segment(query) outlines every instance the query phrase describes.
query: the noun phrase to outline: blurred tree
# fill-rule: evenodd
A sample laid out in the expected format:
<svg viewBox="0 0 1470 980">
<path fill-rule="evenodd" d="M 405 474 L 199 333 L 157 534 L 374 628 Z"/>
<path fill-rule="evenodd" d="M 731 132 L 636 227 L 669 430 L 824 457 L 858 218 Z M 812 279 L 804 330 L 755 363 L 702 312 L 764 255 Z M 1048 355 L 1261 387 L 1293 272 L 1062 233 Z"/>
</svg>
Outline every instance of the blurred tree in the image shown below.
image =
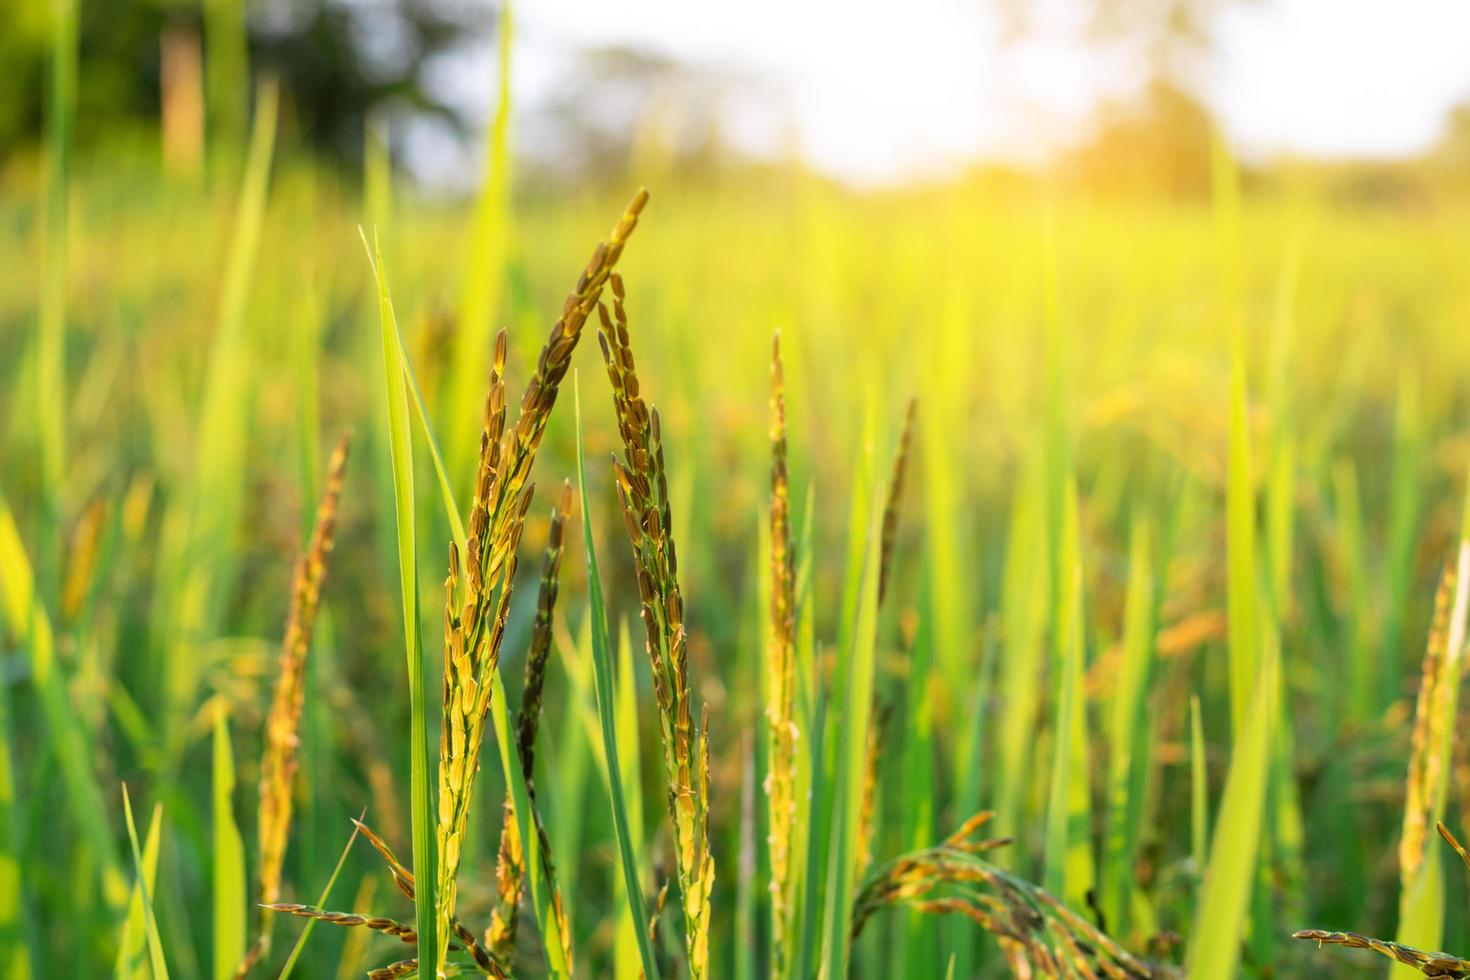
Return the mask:
<svg viewBox="0 0 1470 980">
<path fill-rule="evenodd" d="M 433 64 L 462 45 L 480 41 L 493 30 L 495 15 L 487 0 L 244 0 L 250 72 L 272 71 L 279 77 L 294 122 L 305 141 L 328 156 L 351 159 L 361 154 L 363 124 L 370 110 L 428 113 L 460 129 L 464 123 L 428 80 Z M 200 30 L 206 6 L 212 14 L 223 8 L 212 0 L 81 0 L 79 36 L 80 54 L 77 139 L 84 143 L 107 131 L 157 124 L 160 112 L 161 48 L 165 35 L 187 29 Z M 46 4 L 41 0 L 9 0 L 0 32 L 0 159 L 39 139 L 46 46 Z M 238 103 L 249 94 L 210 93 L 210 108 Z M 210 74 L 210 45 L 205 45 L 205 73 Z M 223 77 L 242 77 L 234 70 Z"/>
<path fill-rule="evenodd" d="M 1163 79 L 1152 80 L 1137 99 L 1105 104 L 1099 108 L 1094 136 L 1067 155 L 1064 166 L 1071 177 L 1086 186 L 1108 192 L 1138 191 L 1180 198 L 1206 196 L 1211 186 L 1211 139 L 1216 126 L 1208 108 L 1188 91 Z"/>
<path fill-rule="evenodd" d="M 631 169 L 643 182 L 656 182 L 660 173 L 676 167 L 684 174 L 711 174 L 723 168 L 749 163 L 721 126 L 754 101 L 774 94 L 763 89 L 759 81 L 726 68 L 717 68 L 630 46 L 612 45 L 581 50 L 562 75 L 556 89 L 526 124 L 523 144 L 541 165 L 535 173 L 552 181 L 623 183 Z"/>
<path fill-rule="evenodd" d="M 1092 40 L 1101 43 L 1123 43 L 1140 48 L 1151 77 L 1186 85 L 1202 58 L 1212 49 L 1217 18 L 1228 7 L 1261 0 L 1066 0 L 1040 5 L 1021 0 L 995 0 L 1012 35 L 1023 35 L 1035 29 L 1038 8 L 1052 15 L 1071 11 L 1072 21 L 1081 23 Z"/>
<path fill-rule="evenodd" d="M 1200 196 L 1209 192 L 1211 144 L 1217 125 L 1208 107 L 1199 96 L 1202 71 L 1213 51 L 1218 19 L 1227 8 L 1264 0 L 1060 0 L 1040 6 L 1050 22 L 1067 24 L 1093 45 L 1121 47 L 1130 54 L 1129 62 L 1142 66 L 1137 88 L 1128 96 L 1098 105 L 1091 135 L 1061 162 L 1070 177 L 1090 187 L 1111 192 L 1137 190 L 1176 196 Z M 1037 5 L 1018 0 L 995 0 L 1013 37 L 1023 37 L 1040 28 Z"/>
<path fill-rule="evenodd" d="M 1445 177 L 1457 178 L 1462 181 L 1470 177 L 1470 99 L 1455 105 L 1447 112 L 1440 136 L 1430 154 L 1430 163 Z"/>
</svg>

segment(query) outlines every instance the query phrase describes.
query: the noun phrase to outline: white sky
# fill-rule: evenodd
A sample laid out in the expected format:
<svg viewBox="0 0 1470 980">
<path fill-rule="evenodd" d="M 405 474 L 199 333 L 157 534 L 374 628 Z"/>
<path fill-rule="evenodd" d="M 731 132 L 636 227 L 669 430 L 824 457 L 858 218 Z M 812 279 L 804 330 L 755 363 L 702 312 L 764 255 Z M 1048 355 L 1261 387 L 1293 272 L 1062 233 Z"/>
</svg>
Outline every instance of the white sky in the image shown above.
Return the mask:
<svg viewBox="0 0 1470 980">
<path fill-rule="evenodd" d="M 865 183 L 935 172 L 976 157 L 1029 158 L 1075 135 L 1096 99 L 1128 92 L 1140 81 L 1141 66 L 1120 52 L 1103 53 L 1076 42 L 1075 1 L 1041 0 L 1029 39 L 1005 46 L 989 0 L 740 0 L 731 3 L 702 0 L 524 0 L 516 6 L 515 103 L 525 108 L 546 95 L 578 47 L 623 43 L 758 77 L 765 98 L 731 124 L 757 150 L 795 141 L 804 157 L 830 172 Z M 1199 67 L 1202 87 L 1240 152 L 1252 157 L 1285 152 L 1318 155 L 1396 156 L 1419 151 L 1435 139 L 1447 108 L 1470 95 L 1470 2 L 1459 0 L 1261 0 L 1229 8 L 1220 19 L 1215 54 Z M 461 78 L 487 106 L 493 86 L 489 64 Z"/>
</svg>

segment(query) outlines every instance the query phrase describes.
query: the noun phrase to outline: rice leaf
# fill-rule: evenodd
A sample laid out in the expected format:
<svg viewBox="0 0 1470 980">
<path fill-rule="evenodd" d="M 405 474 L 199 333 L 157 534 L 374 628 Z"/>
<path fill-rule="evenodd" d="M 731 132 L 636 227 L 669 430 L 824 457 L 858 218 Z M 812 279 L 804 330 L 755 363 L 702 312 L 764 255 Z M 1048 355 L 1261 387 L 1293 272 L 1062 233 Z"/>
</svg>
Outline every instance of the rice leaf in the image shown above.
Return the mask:
<svg viewBox="0 0 1470 980">
<path fill-rule="evenodd" d="M 152 891 L 156 879 L 161 829 L 162 803 L 155 803 L 142 851 L 142 880 L 134 882 L 118 944 L 118 951 L 114 965 L 114 977 L 118 980 L 147 980 L 151 975 L 146 957 L 148 953 L 144 900 L 144 890 Z"/>
<path fill-rule="evenodd" d="M 1056 566 L 1064 572 L 1061 612 L 1055 621 L 1055 643 L 1059 645 L 1061 671 L 1057 688 L 1052 769 L 1046 823 L 1044 887 L 1076 908 L 1084 907 L 1095 884 L 1096 874 L 1091 842 L 1090 759 L 1086 721 L 1085 691 L 1081 688 L 1085 666 L 1082 584 L 1082 569 L 1078 544 L 1076 488 L 1074 482 L 1068 481 Z"/>
<path fill-rule="evenodd" d="M 153 980 L 167 980 L 169 975 L 165 961 L 148 880 L 150 873 L 140 848 L 132 809 L 127 787 L 123 783 L 122 787 L 125 821 L 134 860 L 137 888 L 142 900 L 143 919 Z M 157 857 L 155 852 L 153 860 L 155 867 Z M 155 810 L 155 822 L 158 816 Z"/>
<path fill-rule="evenodd" d="M 425 696 L 425 668 L 422 648 L 415 523 L 413 463 L 405 379 L 394 312 L 380 252 L 375 253 L 362 238 L 376 279 L 394 484 L 399 574 L 411 718 L 410 778 L 411 782 L 412 859 L 417 885 L 415 892 L 416 927 L 420 950 L 437 950 L 435 912 L 434 806 L 429 781 L 434 768 L 426 733 L 428 705 Z M 438 974 L 441 964 L 432 963 L 433 973 Z"/>
<path fill-rule="evenodd" d="M 236 782 L 233 752 L 226 713 L 222 709 L 215 714 L 213 732 L 213 763 L 212 772 L 213 794 L 213 974 L 216 980 L 231 980 L 244 954 L 246 941 L 245 893 L 246 889 L 244 843 L 234 815 L 233 797 Z"/>
<path fill-rule="evenodd" d="M 1191 818 L 1191 853 L 1195 872 L 1202 880 L 1207 864 L 1208 830 L 1208 777 L 1203 729 L 1198 694 L 1192 694 L 1190 701 Z"/>
<path fill-rule="evenodd" d="M 632 645 L 626 620 L 619 625 L 617 674 L 615 697 L 617 751 L 624 781 L 623 795 L 627 805 L 629 833 L 636 867 L 641 869 L 644 855 L 644 829 L 641 786 L 640 755 L 637 708 L 637 677 Z M 615 966 L 617 976 L 637 979 L 641 969 L 641 953 L 638 948 L 638 934 L 646 931 L 648 923 L 635 919 L 621 877 L 619 881 L 619 899 L 623 912 L 619 915 L 615 943 Z"/>
<path fill-rule="evenodd" d="M 1141 784 L 1137 771 L 1147 764 L 1145 737 L 1148 731 L 1145 714 L 1152 662 L 1153 648 L 1154 573 L 1150 526 L 1146 518 L 1136 513 L 1131 531 L 1122 659 L 1112 699 L 1109 738 L 1109 765 L 1105 851 L 1105 869 L 1102 884 L 1102 909 L 1110 929 L 1121 930 L 1130 904 L 1142 802 L 1132 790 Z"/>
<path fill-rule="evenodd" d="M 827 859 L 824 927 L 822 934 L 821 972 L 828 977 L 846 977 L 849 963 L 855 871 L 859 842 L 864 777 L 874 684 L 877 623 L 877 586 L 881 540 L 882 487 L 869 487 L 863 497 L 871 502 L 864 544 L 849 552 L 857 567 L 850 566 L 849 579 L 857 582 L 851 624 L 843 630 L 850 644 L 844 651 L 841 692 L 842 715 L 837 719 L 836 767 L 833 785 L 830 829 L 831 843 Z M 858 473 L 868 473 L 872 467 L 868 461 L 860 461 Z"/>
<path fill-rule="evenodd" d="M 1229 644 L 1229 682 L 1232 735 L 1239 738 L 1258 677 L 1255 535 L 1255 497 L 1251 466 L 1251 451 L 1243 342 L 1237 338 L 1232 357 L 1227 493 L 1227 589 Z"/>
<path fill-rule="evenodd" d="M 1233 748 L 1231 762 L 1209 855 L 1202 896 L 1195 916 L 1188 957 L 1190 980 L 1227 980 L 1235 975 L 1257 872 L 1257 863 L 1272 757 L 1272 729 L 1278 710 L 1280 672 L 1274 645 L 1268 645 L 1260 662 L 1255 689 Z"/>
</svg>

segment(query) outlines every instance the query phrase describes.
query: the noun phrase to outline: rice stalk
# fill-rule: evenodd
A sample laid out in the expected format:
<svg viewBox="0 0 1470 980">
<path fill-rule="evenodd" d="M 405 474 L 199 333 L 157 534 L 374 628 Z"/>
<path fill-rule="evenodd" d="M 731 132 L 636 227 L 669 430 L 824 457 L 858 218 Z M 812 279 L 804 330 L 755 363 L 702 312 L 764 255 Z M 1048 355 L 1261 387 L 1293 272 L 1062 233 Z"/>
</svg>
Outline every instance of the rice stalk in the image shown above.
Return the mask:
<svg viewBox="0 0 1470 980">
<path fill-rule="evenodd" d="M 506 343 L 504 330 L 496 339 L 481 437 L 479 462 L 467 531 L 462 577 L 458 545 L 451 543 L 449 575 L 446 584 L 445 645 L 437 836 L 439 859 L 436 910 L 440 959 L 448 940 L 447 925 L 454 915 L 461 851 L 483 740 L 485 719 L 490 707 L 513 586 L 517 547 L 534 488 L 526 480 L 587 317 L 596 305 L 649 196 L 640 190 L 605 243 L 599 243 L 553 327 L 522 398 L 516 424 L 507 428 L 504 374 Z M 515 800 L 517 847 L 535 828 L 535 820 Z M 562 954 L 568 941 L 548 935 L 549 944 Z M 548 906 L 553 911 L 560 902 L 553 896 Z M 508 783 L 522 773 L 507 773 Z M 569 961 L 557 972 L 570 972 Z"/>
<path fill-rule="evenodd" d="M 606 612 L 594 538 L 589 517 L 590 512 L 583 446 L 580 395 L 576 394 L 577 469 L 578 486 L 583 516 L 582 529 L 584 555 L 588 585 L 587 631 L 590 649 L 596 712 L 600 730 L 603 768 L 612 811 L 614 834 L 617 841 L 624 896 L 645 980 L 655 980 L 659 974 L 657 961 L 653 950 L 657 911 L 646 935 L 638 927 L 647 917 L 638 862 L 638 841 L 634 834 L 641 834 L 641 817 L 636 825 L 629 814 L 635 812 L 629 802 L 638 783 L 623 774 L 621 754 L 631 743 L 620 731 Z M 666 881 L 656 907 L 661 911 L 667 886 Z M 628 761 L 636 766 L 636 754 Z"/>
<path fill-rule="evenodd" d="M 683 602 L 677 579 L 677 564 L 659 416 L 642 398 L 629 337 L 621 277 L 612 276 L 613 313 L 599 303 L 599 339 L 613 392 L 614 407 L 624 448 L 623 461 L 614 461 L 618 493 L 637 571 L 647 650 L 652 673 L 666 771 L 669 781 L 667 800 L 673 832 L 689 969 L 696 980 L 707 975 L 711 893 L 715 871 L 709 841 L 708 707 L 704 708 L 698 728 L 692 724 Z"/>
<path fill-rule="evenodd" d="M 1442 703 L 1442 690 L 1447 681 L 1448 628 L 1457 575 L 1455 566 L 1447 564 L 1442 571 L 1436 591 L 1428 641 L 1421 669 L 1421 682 L 1416 704 L 1411 740 L 1411 753 L 1405 787 L 1406 794 L 1403 825 L 1398 850 L 1401 890 L 1408 892 L 1425 861 L 1433 788 L 1437 785 L 1439 772 L 1449 762 L 1438 753 L 1448 722 L 1436 708 Z"/>
<path fill-rule="evenodd" d="M 891 578 L 906 475 L 913 440 L 916 417 L 917 399 L 910 398 L 906 410 L 902 433 L 895 457 L 882 521 L 878 592 L 878 601 L 881 609 L 887 593 Z"/>
<path fill-rule="evenodd" d="M 552 509 L 542 576 L 538 594 L 536 616 L 526 664 L 522 700 L 517 719 L 517 749 L 528 792 L 534 806 L 535 794 L 533 781 L 535 742 L 540 719 L 546 668 L 552 640 L 552 620 L 558 591 L 559 569 L 563 551 L 564 524 L 571 507 L 571 484 L 565 482 L 559 507 Z M 507 963 L 515 942 L 519 904 L 525 871 L 525 859 L 512 817 L 513 803 L 507 798 L 498 853 L 496 875 L 498 903 L 494 910 L 486 941 L 494 955 Z M 553 865 L 550 843 L 538 814 L 536 821 L 538 845 L 547 866 Z M 566 961 L 571 962 L 569 931 L 563 920 L 562 933 Z M 558 904 L 557 914 L 564 915 Z"/>
<path fill-rule="evenodd" d="M 770 435 L 772 450 L 769 525 L 770 557 L 770 635 L 767 641 L 771 690 L 767 692 L 767 718 L 771 734 L 765 790 L 768 806 L 768 856 L 770 871 L 772 976 L 785 976 L 792 911 L 791 850 L 797 808 L 796 789 L 798 767 L 796 746 L 800 733 L 795 714 L 796 669 L 795 664 L 796 573 L 795 548 L 791 529 L 783 364 L 781 363 L 779 331 L 773 341 L 771 370 Z"/>
<path fill-rule="evenodd" d="M 1442 942 L 1445 907 L 1445 888 L 1439 851 L 1427 848 L 1428 826 L 1441 820 L 1447 803 L 1460 689 L 1463 679 L 1467 619 L 1470 615 L 1470 490 L 1468 490 L 1452 577 L 1447 570 L 1436 604 L 1416 712 L 1406 793 L 1404 828 L 1400 846 L 1401 880 L 1397 942 L 1407 946 L 1432 949 Z"/>
<path fill-rule="evenodd" d="M 877 796 L 880 764 L 893 707 L 891 703 L 882 701 L 875 695 L 870 706 L 870 715 L 866 741 L 864 775 L 861 806 L 859 815 L 856 866 L 859 876 L 865 871 L 872 861 L 871 849 L 877 813 Z"/>
<path fill-rule="evenodd" d="M 880 767 L 885 736 L 892 711 L 892 704 L 883 702 L 875 690 L 870 703 L 861 809 L 859 820 L 857 855 L 857 871 L 860 876 L 872 861 L 871 840 L 875 831 L 876 805 Z M 906 410 L 904 426 L 895 458 L 881 523 L 877 603 L 881 614 L 892 572 L 905 476 L 913 437 L 917 401 L 911 397 Z"/>
<path fill-rule="evenodd" d="M 289 615 L 279 663 L 278 674 L 265 727 L 265 744 L 261 766 L 258 819 L 260 898 L 259 934 L 235 970 L 236 977 L 243 977 L 270 952 L 273 919 L 269 909 L 280 897 L 281 873 L 292 818 L 294 781 L 298 770 L 299 728 L 305 693 L 305 673 L 330 552 L 333 548 L 337 515 L 348 452 L 348 435 L 342 434 L 328 464 L 328 477 L 307 549 L 295 566 Z"/>
</svg>

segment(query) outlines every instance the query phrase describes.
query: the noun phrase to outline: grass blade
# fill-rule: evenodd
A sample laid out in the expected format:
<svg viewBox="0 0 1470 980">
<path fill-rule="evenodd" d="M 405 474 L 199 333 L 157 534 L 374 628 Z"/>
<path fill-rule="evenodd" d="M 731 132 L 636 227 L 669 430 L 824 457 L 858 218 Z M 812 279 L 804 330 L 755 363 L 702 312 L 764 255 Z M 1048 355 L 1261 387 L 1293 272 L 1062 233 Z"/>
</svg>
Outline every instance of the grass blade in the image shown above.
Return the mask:
<svg viewBox="0 0 1470 980">
<path fill-rule="evenodd" d="M 125 820 L 137 874 L 136 885 L 141 897 L 150 968 L 154 980 L 168 980 L 169 975 L 165 961 L 150 889 L 147 882 L 148 867 L 140 850 L 133 813 L 127 787 L 123 783 L 122 790 Z M 156 867 L 156 852 L 153 860 Z"/>
<path fill-rule="evenodd" d="M 1232 734 L 1239 738 L 1257 679 L 1257 591 L 1255 549 L 1255 500 L 1252 474 L 1246 374 L 1242 342 L 1237 338 L 1232 360 L 1227 488 L 1227 589 L 1229 644 L 1229 682 Z"/>
<path fill-rule="evenodd" d="M 156 878 L 162 819 L 162 804 L 155 804 L 142 852 L 141 880 L 134 883 L 120 937 L 114 967 L 114 977 L 118 980 L 148 980 L 152 975 L 145 959 L 148 948 L 145 917 L 144 890 L 152 891 Z"/>
<path fill-rule="evenodd" d="M 428 706 L 425 697 L 425 672 L 421 635 L 415 523 L 413 463 L 405 375 L 401 359 L 396 320 L 380 252 L 367 251 L 377 285 L 394 488 L 400 584 L 411 714 L 411 810 L 413 870 L 418 884 L 415 894 L 416 926 L 420 950 L 436 950 L 435 933 L 436 863 L 434 853 L 434 817 L 430 780 L 434 767 L 426 734 Z M 440 964 L 432 963 L 433 974 L 439 973 Z"/>
<path fill-rule="evenodd" d="M 831 826 L 831 842 L 826 871 L 825 921 L 822 936 L 821 972 L 828 977 L 845 977 L 848 970 L 856 857 L 859 843 L 864 775 L 866 768 L 870 706 L 874 690 L 877 619 L 877 587 L 881 526 L 881 487 L 869 488 L 866 498 L 872 502 L 865 544 L 855 553 L 858 563 L 852 625 L 845 631 L 851 640 L 845 656 L 842 714 L 837 720 L 838 736 Z"/>
<path fill-rule="evenodd" d="M 476 200 L 462 274 L 461 293 L 457 311 L 458 328 L 448 385 L 449 405 L 457 407 L 476 403 L 488 372 L 493 323 L 500 309 L 510 248 L 511 216 L 509 202 L 510 173 L 511 61 L 514 27 L 511 0 L 501 0 L 497 31 L 497 94 L 494 114 L 486 132 L 487 143 L 481 192 Z M 448 447 L 453 476 L 463 482 L 471 472 L 478 447 L 479 429 L 474 415 L 456 411 L 449 416 Z"/>
<path fill-rule="evenodd" d="M 327 907 L 331 893 L 344 866 L 348 855 L 360 831 L 355 823 L 354 829 L 342 851 L 332 873 L 315 903 L 318 908 Z M 313 929 L 317 920 L 308 919 L 277 980 L 288 980 L 300 956 L 306 941 Z"/>
<path fill-rule="evenodd" d="M 1232 757 L 1211 847 L 1200 904 L 1195 917 L 1188 959 L 1190 980 L 1228 980 L 1235 975 L 1257 872 L 1257 862 L 1272 756 L 1271 732 L 1279 704 L 1279 671 L 1274 644 L 1266 646 L 1254 692 L 1232 752 Z"/>
<path fill-rule="evenodd" d="M 1139 767 L 1147 765 L 1145 740 L 1147 731 L 1145 711 L 1152 661 L 1154 592 L 1151 536 L 1147 519 L 1135 515 L 1131 537 L 1123 644 L 1123 661 L 1113 696 L 1110 735 L 1106 843 L 1106 867 L 1102 885 L 1102 906 L 1108 926 L 1117 932 L 1123 927 L 1131 896 L 1141 801 L 1131 790 L 1141 782 L 1136 775 Z"/>
<path fill-rule="evenodd" d="M 1085 664 L 1081 560 L 1078 552 L 1077 505 L 1075 484 L 1069 480 L 1066 490 L 1057 566 L 1064 576 L 1055 636 L 1061 666 L 1053 731 L 1054 749 L 1046 824 L 1044 887 L 1076 908 L 1084 908 L 1096 881 L 1091 841 L 1090 763 L 1086 722 L 1085 692 L 1082 687 Z"/>
<path fill-rule="evenodd" d="M 1203 729 L 1198 694 L 1191 695 L 1190 708 L 1191 811 L 1191 854 L 1196 874 L 1202 879 L 1207 865 L 1208 829 L 1208 777 Z"/>
<path fill-rule="evenodd" d="M 233 752 L 225 711 L 216 712 L 213 731 L 213 935 L 214 977 L 218 980 L 231 980 L 244 954 L 246 937 L 245 892 L 246 888 L 244 843 L 234 815 L 233 797 L 236 782 Z"/>
</svg>

